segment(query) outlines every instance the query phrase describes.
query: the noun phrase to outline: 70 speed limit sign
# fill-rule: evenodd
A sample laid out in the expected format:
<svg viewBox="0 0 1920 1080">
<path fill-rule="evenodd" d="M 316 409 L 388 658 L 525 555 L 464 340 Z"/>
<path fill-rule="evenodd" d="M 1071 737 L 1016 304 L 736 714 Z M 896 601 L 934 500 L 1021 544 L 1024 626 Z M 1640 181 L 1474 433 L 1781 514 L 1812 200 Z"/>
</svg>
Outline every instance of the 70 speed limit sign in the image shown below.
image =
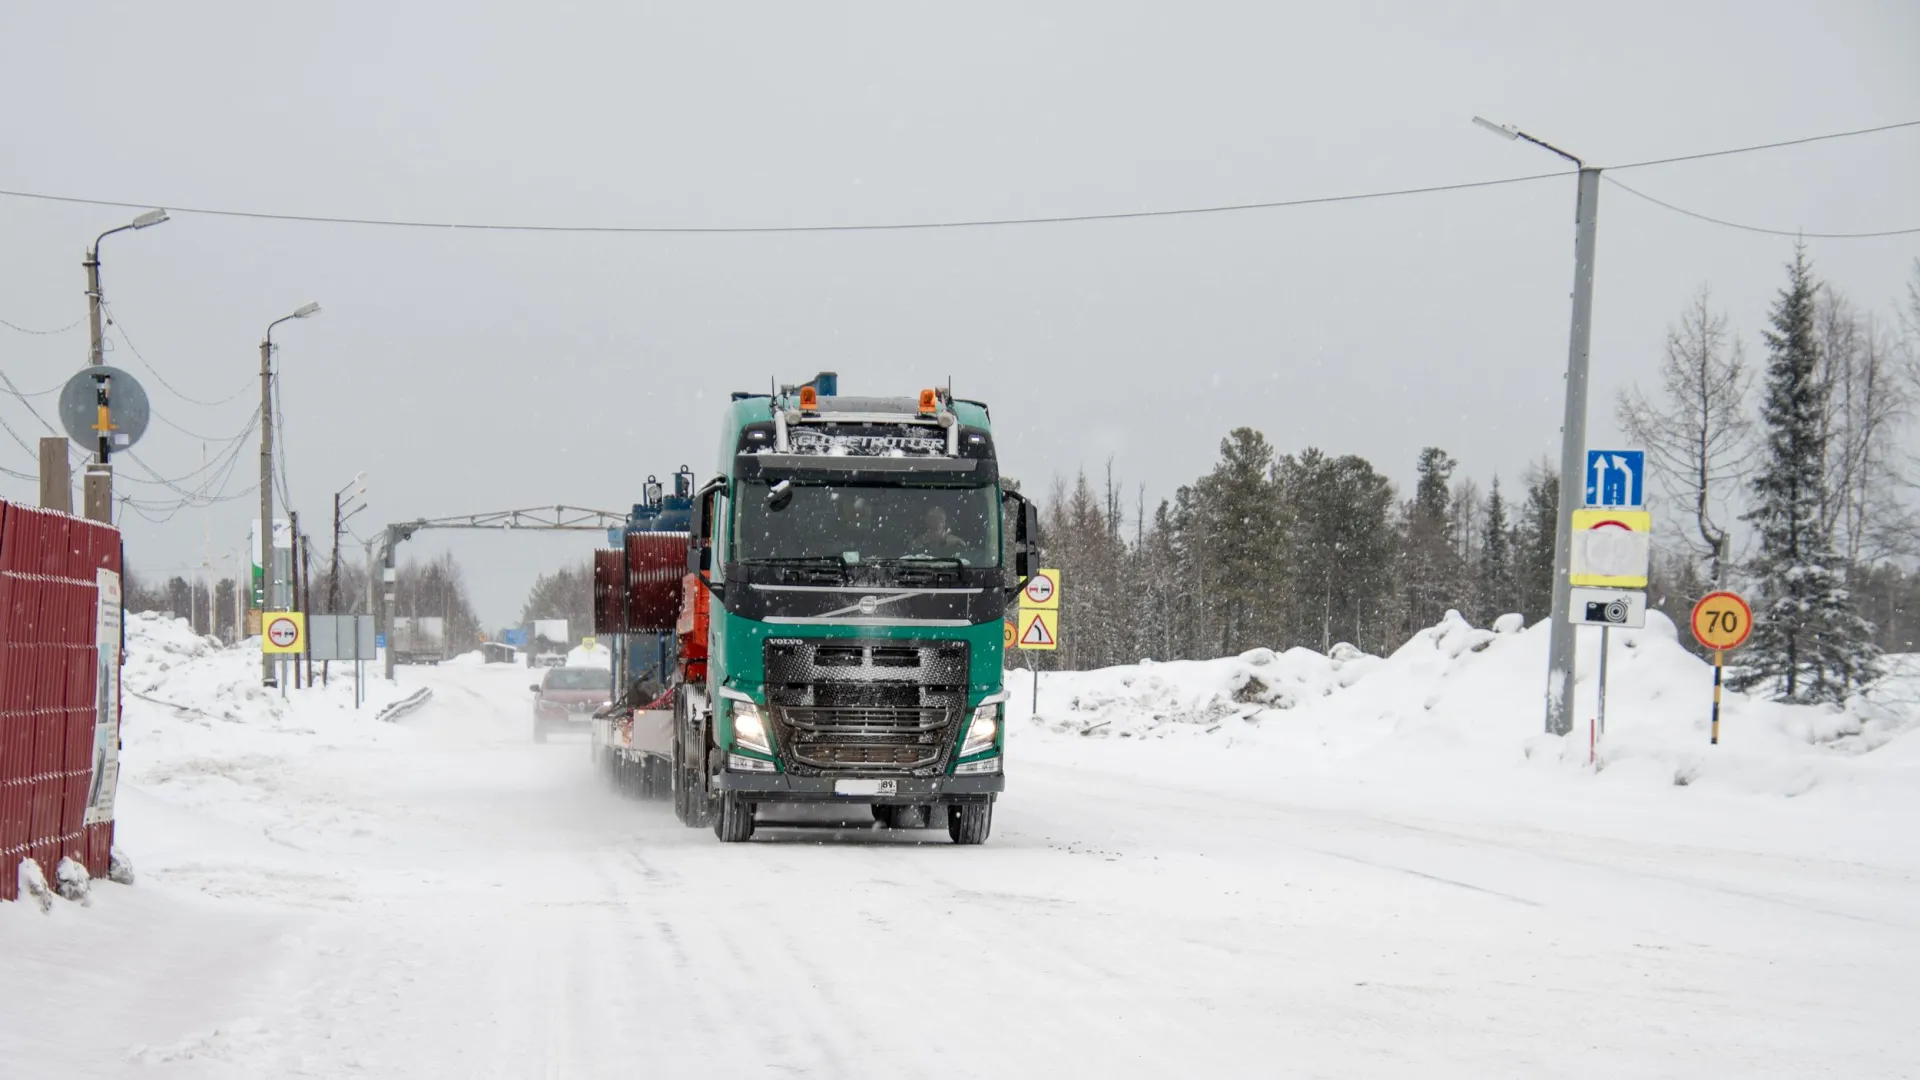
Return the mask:
<svg viewBox="0 0 1920 1080">
<path fill-rule="evenodd" d="M 1717 651 L 1731 650 L 1743 645 L 1752 631 L 1753 619 L 1750 607 L 1741 597 L 1732 592 L 1720 591 L 1703 596 L 1693 608 L 1690 621 L 1693 634 L 1703 647 Z"/>
<path fill-rule="evenodd" d="M 1693 608 L 1690 619 L 1692 632 L 1701 645 L 1713 651 L 1714 679 L 1710 734 L 1710 744 L 1718 745 L 1724 652 L 1744 644 L 1753 629 L 1752 611 L 1744 599 L 1732 592 L 1718 591 L 1702 597 Z"/>
</svg>

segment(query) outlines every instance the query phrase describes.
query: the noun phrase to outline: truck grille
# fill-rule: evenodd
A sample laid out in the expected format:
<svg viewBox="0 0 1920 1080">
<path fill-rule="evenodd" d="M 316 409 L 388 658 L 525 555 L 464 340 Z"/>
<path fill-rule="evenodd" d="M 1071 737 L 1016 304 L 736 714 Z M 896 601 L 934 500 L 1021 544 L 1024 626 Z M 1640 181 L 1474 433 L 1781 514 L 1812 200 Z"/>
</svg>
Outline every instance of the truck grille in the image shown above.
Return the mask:
<svg viewBox="0 0 1920 1080">
<path fill-rule="evenodd" d="M 791 772 L 803 775 L 836 772 L 874 772 L 937 776 L 945 767 L 965 704 L 968 652 L 965 642 L 940 642 L 774 639 L 765 642 L 764 667 L 768 702 L 783 758 Z"/>
</svg>

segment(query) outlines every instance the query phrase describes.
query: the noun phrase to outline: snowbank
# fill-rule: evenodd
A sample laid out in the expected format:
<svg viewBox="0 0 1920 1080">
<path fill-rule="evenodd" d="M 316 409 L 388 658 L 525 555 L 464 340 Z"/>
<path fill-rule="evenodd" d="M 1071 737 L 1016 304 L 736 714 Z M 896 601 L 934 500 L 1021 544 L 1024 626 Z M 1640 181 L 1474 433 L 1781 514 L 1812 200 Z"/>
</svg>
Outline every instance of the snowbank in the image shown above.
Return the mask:
<svg viewBox="0 0 1920 1080">
<path fill-rule="evenodd" d="M 1492 630 L 1478 629 L 1453 612 L 1384 659 L 1341 644 L 1328 655 L 1299 647 L 1280 654 L 1265 648 L 1218 660 L 1138 664 L 1093 671 L 1042 674 L 1036 726 L 1050 733 L 1109 739 L 1200 738 L 1234 744 L 1249 752 L 1271 751 L 1284 766 L 1338 772 L 1365 771 L 1392 762 L 1473 775 L 1509 768 L 1589 769 L 1589 725 L 1596 717 L 1599 634 L 1582 632 L 1578 663 L 1576 732 L 1564 740 L 1541 734 L 1548 625 L 1521 629 L 1518 617 L 1507 616 Z M 1612 633 L 1606 727 L 1593 752 L 1591 771 L 1605 782 L 1720 787 L 1761 794 L 1797 796 L 1818 788 L 1889 787 L 1920 794 L 1920 737 L 1910 733 L 1920 718 L 1920 655 L 1891 658 L 1888 677 L 1843 708 L 1786 705 L 1739 693 L 1724 694 L 1720 745 L 1708 744 L 1713 669 L 1680 646 L 1673 622 L 1651 611 L 1646 629 Z M 1025 672 L 1012 674 L 1015 718 L 1026 711 L 1032 687 Z"/>
<path fill-rule="evenodd" d="M 395 726 L 378 722 L 379 711 L 411 690 L 371 676 L 364 681 L 365 700 L 355 709 L 352 664 L 333 664 L 326 685 L 284 689 L 263 687 L 257 638 L 231 647 L 194 634 L 182 619 L 148 613 L 127 614 L 121 762 L 117 836 L 131 855 L 142 857 L 141 839 L 150 835 L 149 794 L 175 806 L 212 810 L 219 817 L 272 831 L 301 812 L 269 798 L 285 777 L 315 754 L 394 738 Z"/>
</svg>

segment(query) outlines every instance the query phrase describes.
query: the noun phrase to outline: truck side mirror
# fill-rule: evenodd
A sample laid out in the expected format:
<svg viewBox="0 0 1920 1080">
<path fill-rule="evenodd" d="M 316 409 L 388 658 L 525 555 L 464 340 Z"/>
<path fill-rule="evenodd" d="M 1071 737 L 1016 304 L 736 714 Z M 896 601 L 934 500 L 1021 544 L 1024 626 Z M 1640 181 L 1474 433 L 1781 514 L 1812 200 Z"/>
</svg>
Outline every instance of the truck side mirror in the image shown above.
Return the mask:
<svg viewBox="0 0 1920 1080">
<path fill-rule="evenodd" d="M 541 690 L 541 685 L 537 683 L 531 685 L 529 688 L 533 693 L 538 694 Z"/>
<path fill-rule="evenodd" d="M 722 489 L 725 480 L 715 479 L 696 493 L 689 523 L 689 545 L 687 563 L 687 572 L 698 574 L 711 568 L 711 538 L 713 531 L 713 512 L 716 494 Z"/>
<path fill-rule="evenodd" d="M 1022 582 L 1033 573 L 1037 563 L 1039 528 L 1037 507 L 1029 500 L 1017 493 L 1008 491 L 1002 496 L 1013 511 L 1011 557 L 1012 584 L 1007 587 L 1009 597 L 1016 595 Z"/>
</svg>

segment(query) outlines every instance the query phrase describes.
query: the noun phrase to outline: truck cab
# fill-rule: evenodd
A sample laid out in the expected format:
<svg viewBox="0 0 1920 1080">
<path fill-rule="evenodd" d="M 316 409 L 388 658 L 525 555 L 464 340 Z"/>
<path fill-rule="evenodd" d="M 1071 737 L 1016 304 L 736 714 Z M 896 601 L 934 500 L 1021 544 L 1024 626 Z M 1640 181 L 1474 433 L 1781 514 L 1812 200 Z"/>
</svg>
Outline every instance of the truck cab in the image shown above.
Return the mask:
<svg viewBox="0 0 1920 1080">
<path fill-rule="evenodd" d="M 674 786 L 676 810 L 688 824 L 711 822 L 722 841 L 748 840 L 760 809 L 786 803 L 865 803 L 882 823 L 895 827 L 946 827 L 955 843 L 980 844 L 989 836 L 995 799 L 1004 789 L 1003 617 L 1028 566 L 1037 532 L 1032 505 L 1001 480 L 987 407 L 931 388 L 903 397 L 840 397 L 826 376 L 776 394 L 735 394 L 723 423 L 716 478 L 695 493 L 690 523 L 687 587 L 707 593 L 702 678 L 682 680 L 675 699 Z"/>
</svg>

